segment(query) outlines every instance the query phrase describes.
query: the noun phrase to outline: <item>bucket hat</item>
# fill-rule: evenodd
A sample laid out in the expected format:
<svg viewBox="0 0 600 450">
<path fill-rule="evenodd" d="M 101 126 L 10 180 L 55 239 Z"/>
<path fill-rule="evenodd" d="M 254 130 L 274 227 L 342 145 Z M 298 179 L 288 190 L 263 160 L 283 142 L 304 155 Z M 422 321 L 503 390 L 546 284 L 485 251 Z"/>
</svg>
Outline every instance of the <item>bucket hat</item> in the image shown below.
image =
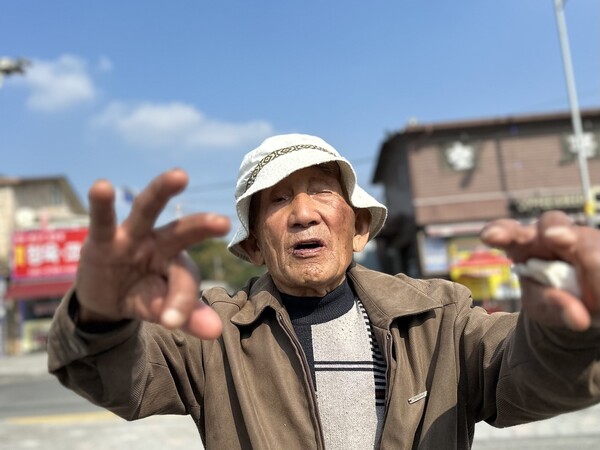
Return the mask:
<svg viewBox="0 0 600 450">
<path fill-rule="evenodd" d="M 329 162 L 337 162 L 341 172 L 341 180 L 345 188 L 352 206 L 358 208 L 365 208 L 370 211 L 371 219 L 369 234 L 369 240 L 373 238 L 382 228 L 387 216 L 387 208 L 371 196 L 357 184 L 356 174 L 350 162 L 340 155 L 336 149 L 319 137 L 303 134 L 287 134 L 270 137 L 263 141 L 258 147 L 247 154 L 242 161 L 237 179 L 235 195 L 236 201 L 236 209 L 240 224 L 239 228 L 227 248 L 235 255 L 244 260 L 249 261 L 249 257 L 240 244 L 249 237 L 250 228 L 249 219 L 249 211 L 252 196 L 262 190 L 272 187 L 293 173 L 301 169 Z"/>
</svg>

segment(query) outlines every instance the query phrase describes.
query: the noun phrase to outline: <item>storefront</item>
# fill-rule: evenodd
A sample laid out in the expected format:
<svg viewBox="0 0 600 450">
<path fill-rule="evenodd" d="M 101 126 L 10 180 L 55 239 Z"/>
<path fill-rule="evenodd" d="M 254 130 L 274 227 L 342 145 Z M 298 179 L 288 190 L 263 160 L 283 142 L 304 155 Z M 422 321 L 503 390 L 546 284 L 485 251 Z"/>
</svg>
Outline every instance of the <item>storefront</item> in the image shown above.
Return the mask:
<svg viewBox="0 0 600 450">
<path fill-rule="evenodd" d="M 475 303 L 484 307 L 488 312 L 503 311 L 517 311 L 519 307 L 518 300 L 520 296 L 520 287 L 518 277 L 512 270 L 512 261 L 501 251 L 494 249 L 479 249 L 471 251 L 466 251 L 455 255 L 450 268 L 450 278 L 454 281 L 462 284 L 470 289 Z"/>
<path fill-rule="evenodd" d="M 482 243 L 477 234 L 469 233 L 470 228 L 479 231 L 481 224 L 460 225 L 465 229 L 459 230 L 455 227 L 447 230 L 435 227 L 429 227 L 419 233 L 418 242 L 420 251 L 421 271 L 425 277 L 443 277 L 467 286 L 472 292 L 474 303 L 484 307 L 490 312 L 499 311 L 515 311 L 519 309 L 520 287 L 518 278 L 512 270 L 512 261 L 500 250 L 488 248 Z M 457 231 L 468 232 L 463 235 L 457 235 Z"/>
<path fill-rule="evenodd" d="M 71 286 L 74 280 L 82 244 L 87 234 L 87 228 L 16 231 L 12 238 L 11 263 L 11 275 L 5 297 L 6 323 L 6 339 L 4 352 L 10 354 L 20 354 L 44 350 L 52 317 L 61 299 Z"/>
</svg>

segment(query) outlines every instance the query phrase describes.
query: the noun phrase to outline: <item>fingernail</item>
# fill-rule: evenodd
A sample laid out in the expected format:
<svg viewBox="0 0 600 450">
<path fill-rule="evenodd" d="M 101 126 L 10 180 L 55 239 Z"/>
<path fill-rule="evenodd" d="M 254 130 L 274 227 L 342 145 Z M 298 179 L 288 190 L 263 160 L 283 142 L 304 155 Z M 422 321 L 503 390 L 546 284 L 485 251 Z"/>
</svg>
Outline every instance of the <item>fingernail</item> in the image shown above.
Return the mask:
<svg viewBox="0 0 600 450">
<path fill-rule="evenodd" d="M 555 226 L 547 229 L 544 233 L 545 237 L 554 239 L 564 243 L 570 243 L 575 239 L 575 235 L 572 229 L 568 227 L 562 226 Z"/>
<path fill-rule="evenodd" d="M 484 239 L 488 239 L 495 240 L 501 237 L 503 231 L 500 227 L 494 226 L 492 226 L 488 228 L 483 230 L 481 234 L 481 238 Z"/>
<path fill-rule="evenodd" d="M 161 318 L 161 321 L 164 326 L 168 328 L 178 328 L 182 326 L 185 320 L 184 315 L 178 310 L 174 308 L 171 308 L 164 311 Z"/>
</svg>

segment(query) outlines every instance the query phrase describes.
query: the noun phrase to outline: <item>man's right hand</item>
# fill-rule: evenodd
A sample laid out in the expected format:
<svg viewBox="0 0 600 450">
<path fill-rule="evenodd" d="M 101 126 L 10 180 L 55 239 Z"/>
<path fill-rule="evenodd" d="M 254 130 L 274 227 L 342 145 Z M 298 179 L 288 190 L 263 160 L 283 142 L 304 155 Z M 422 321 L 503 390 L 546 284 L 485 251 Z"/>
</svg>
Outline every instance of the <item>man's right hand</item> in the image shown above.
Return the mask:
<svg viewBox="0 0 600 450">
<path fill-rule="evenodd" d="M 89 191 L 90 213 L 90 224 L 88 237 L 82 249 L 76 278 L 75 289 L 79 303 L 78 322 L 112 322 L 124 319 L 139 319 L 157 323 L 171 329 L 178 328 L 203 339 L 214 339 L 220 335 L 222 327 L 221 321 L 215 312 L 198 299 L 199 277 L 195 266 L 185 252 L 187 247 L 204 239 L 224 235 L 229 231 L 230 223 L 227 217 L 208 213 L 193 214 L 176 220 L 162 227 L 155 227 L 156 221 L 170 199 L 184 189 L 188 181 L 188 176 L 183 170 L 175 169 L 157 176 L 135 199 L 129 216 L 121 225 L 117 225 L 114 206 L 115 192 L 111 184 L 103 180 L 95 182 Z"/>
</svg>

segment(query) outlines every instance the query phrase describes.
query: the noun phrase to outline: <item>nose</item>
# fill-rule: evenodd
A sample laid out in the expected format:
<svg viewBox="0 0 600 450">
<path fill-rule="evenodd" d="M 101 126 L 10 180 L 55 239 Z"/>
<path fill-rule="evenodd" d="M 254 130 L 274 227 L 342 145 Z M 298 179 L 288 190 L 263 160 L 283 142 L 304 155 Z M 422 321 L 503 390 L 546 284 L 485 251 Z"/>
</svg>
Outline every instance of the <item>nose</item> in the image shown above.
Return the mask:
<svg viewBox="0 0 600 450">
<path fill-rule="evenodd" d="M 308 193 L 297 193 L 294 197 L 290 205 L 291 207 L 291 211 L 289 217 L 289 227 L 300 227 L 305 228 L 319 223 L 320 219 L 320 215 L 317 209 L 314 201 Z"/>
</svg>

